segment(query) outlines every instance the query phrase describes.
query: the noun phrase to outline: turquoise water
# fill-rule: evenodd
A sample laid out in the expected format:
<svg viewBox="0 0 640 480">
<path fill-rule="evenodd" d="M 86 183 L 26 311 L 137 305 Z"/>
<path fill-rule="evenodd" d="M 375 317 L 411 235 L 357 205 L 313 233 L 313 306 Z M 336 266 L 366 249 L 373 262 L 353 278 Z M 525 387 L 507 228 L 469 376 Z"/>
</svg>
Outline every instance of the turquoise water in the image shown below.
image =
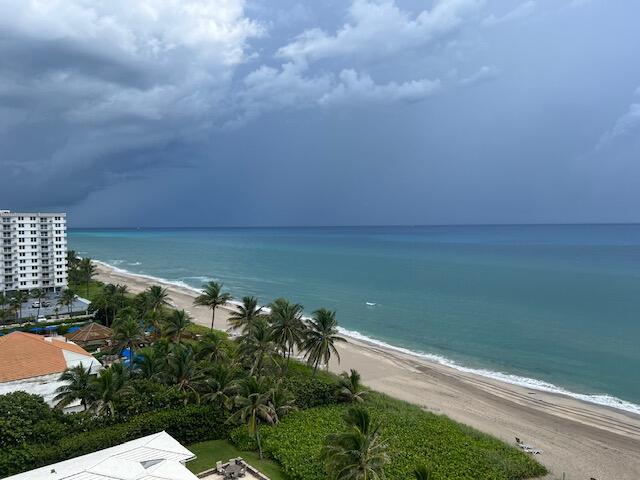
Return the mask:
<svg viewBox="0 0 640 480">
<path fill-rule="evenodd" d="M 236 298 L 251 293 L 265 303 L 280 295 L 302 303 L 308 313 L 321 306 L 336 309 L 341 325 L 352 333 L 430 356 L 444 363 L 454 362 L 459 368 L 481 369 L 483 374 L 542 389 L 564 391 L 578 397 L 640 413 L 640 225 L 597 226 L 390 227 L 336 228 L 256 228 L 124 230 L 77 230 L 69 232 L 69 248 L 122 269 L 195 287 L 210 279 L 220 280 Z"/>
</svg>

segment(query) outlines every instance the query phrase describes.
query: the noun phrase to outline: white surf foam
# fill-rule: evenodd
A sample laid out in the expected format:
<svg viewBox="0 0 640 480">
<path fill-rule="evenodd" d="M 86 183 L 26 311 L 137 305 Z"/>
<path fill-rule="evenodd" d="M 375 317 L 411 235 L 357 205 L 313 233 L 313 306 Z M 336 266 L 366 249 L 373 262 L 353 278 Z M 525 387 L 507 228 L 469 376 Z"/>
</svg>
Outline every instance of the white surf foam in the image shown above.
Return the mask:
<svg viewBox="0 0 640 480">
<path fill-rule="evenodd" d="M 564 395 L 587 402 L 626 411 L 640 415 L 640 405 L 629 402 L 607 394 L 583 394 L 570 391 L 556 385 L 537 379 L 526 377 L 485 369 L 465 367 L 448 358 L 438 355 L 415 351 L 406 348 L 393 345 L 362 334 L 357 331 L 349 330 L 339 327 L 340 332 L 346 336 L 391 350 L 443 365 L 460 371 L 498 380 L 507 383 L 546 392 Z"/>
<path fill-rule="evenodd" d="M 394 351 L 443 365 L 460 371 L 485 377 L 535 390 L 564 395 L 591 403 L 634 413 L 640 416 L 640 405 L 629 402 L 607 394 L 583 394 L 570 391 L 556 385 L 537 379 L 526 377 L 485 369 L 465 367 L 443 356 L 413 350 L 393 345 L 365 335 L 360 332 L 339 327 L 338 330 L 345 336 L 385 348 Z M 200 294 L 202 290 L 191 286 L 182 281 L 175 281 L 149 275 L 134 273 L 99 260 L 91 260 L 120 273 L 153 281 L 175 286 Z M 228 303 L 237 306 L 242 304 L 240 300 L 234 299 Z M 268 307 L 262 307 L 265 313 L 269 312 Z M 197 277 L 184 277 L 188 279 Z"/>
</svg>

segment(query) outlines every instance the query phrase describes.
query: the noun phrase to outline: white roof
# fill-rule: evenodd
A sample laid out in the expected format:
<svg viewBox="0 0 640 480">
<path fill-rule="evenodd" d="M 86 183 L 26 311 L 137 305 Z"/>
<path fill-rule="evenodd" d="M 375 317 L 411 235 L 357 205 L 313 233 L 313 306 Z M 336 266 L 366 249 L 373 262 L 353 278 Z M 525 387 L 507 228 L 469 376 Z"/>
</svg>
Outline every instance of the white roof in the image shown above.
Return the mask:
<svg viewBox="0 0 640 480">
<path fill-rule="evenodd" d="M 26 472 L 6 478 L 5 480 L 186 480 L 198 480 L 184 465 L 185 461 L 195 458 L 194 454 L 184 447 L 165 431 L 137 439 L 112 447 Z"/>
</svg>

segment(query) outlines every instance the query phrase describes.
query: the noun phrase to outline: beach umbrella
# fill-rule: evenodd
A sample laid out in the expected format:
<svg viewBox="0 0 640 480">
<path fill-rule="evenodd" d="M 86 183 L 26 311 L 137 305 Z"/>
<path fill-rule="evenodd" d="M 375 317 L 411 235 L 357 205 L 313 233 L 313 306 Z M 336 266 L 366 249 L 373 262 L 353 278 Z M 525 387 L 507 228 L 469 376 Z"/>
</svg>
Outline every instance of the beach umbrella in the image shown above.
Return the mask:
<svg viewBox="0 0 640 480">
<path fill-rule="evenodd" d="M 31 328 L 30 331 L 34 333 L 39 333 L 43 331 L 43 328 L 39 327 L 33 327 L 35 328 Z"/>
</svg>

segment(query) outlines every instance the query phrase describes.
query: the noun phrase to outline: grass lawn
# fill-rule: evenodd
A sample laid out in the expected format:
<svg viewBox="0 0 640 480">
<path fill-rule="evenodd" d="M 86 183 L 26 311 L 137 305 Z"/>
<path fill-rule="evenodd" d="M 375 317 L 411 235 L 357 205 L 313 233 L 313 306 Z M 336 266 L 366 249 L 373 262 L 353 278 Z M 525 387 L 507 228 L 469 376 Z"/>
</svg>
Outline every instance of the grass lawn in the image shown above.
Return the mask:
<svg viewBox="0 0 640 480">
<path fill-rule="evenodd" d="M 185 465 L 195 474 L 214 467 L 217 461 L 221 461 L 225 462 L 232 458 L 241 457 L 248 463 L 268 476 L 271 480 L 284 480 L 286 479 L 280 467 L 275 462 L 268 460 L 260 460 L 257 453 L 241 451 L 225 440 L 212 440 L 193 444 L 186 447 L 190 450 L 198 457 Z"/>
</svg>

